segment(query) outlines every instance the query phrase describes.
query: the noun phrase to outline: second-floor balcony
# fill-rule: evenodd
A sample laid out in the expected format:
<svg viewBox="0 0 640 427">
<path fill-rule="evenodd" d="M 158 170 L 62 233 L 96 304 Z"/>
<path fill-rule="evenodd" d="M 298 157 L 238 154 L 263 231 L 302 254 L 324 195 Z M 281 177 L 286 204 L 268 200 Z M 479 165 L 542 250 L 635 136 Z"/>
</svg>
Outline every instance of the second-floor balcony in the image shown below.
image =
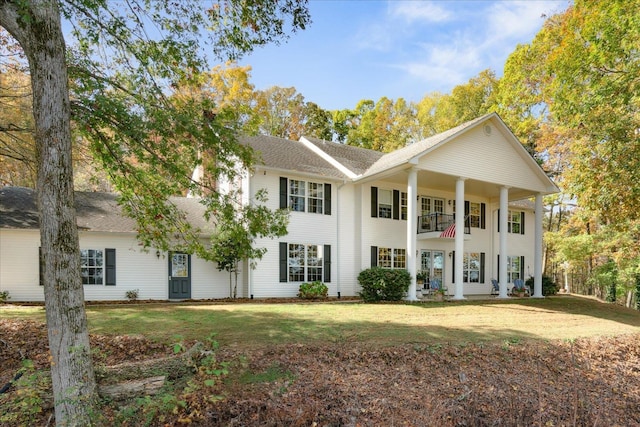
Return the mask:
<svg viewBox="0 0 640 427">
<path fill-rule="evenodd" d="M 444 214 L 435 212 L 434 213 L 426 214 L 418 217 L 418 227 L 417 232 L 418 234 L 427 233 L 440 233 L 447 229 L 451 225 L 455 222 L 455 215 Z M 469 219 L 466 217 L 464 227 L 464 234 L 470 234 L 470 228 Z"/>
</svg>

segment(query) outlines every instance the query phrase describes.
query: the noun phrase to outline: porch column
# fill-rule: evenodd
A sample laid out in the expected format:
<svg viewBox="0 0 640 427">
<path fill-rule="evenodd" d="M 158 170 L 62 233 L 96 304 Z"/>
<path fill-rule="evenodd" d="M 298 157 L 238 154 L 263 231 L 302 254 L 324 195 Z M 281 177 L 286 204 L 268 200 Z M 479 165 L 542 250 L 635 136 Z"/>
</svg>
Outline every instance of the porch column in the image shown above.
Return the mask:
<svg viewBox="0 0 640 427">
<path fill-rule="evenodd" d="M 411 277 L 411 281 L 408 292 L 407 300 L 412 301 L 417 301 L 416 290 L 416 267 L 417 255 L 416 251 L 417 243 L 417 216 L 416 212 L 417 200 L 417 168 L 411 168 L 408 175 L 407 190 L 407 222 L 406 267 Z"/>
<path fill-rule="evenodd" d="M 463 274 L 464 239 L 465 210 L 464 209 L 465 178 L 460 177 L 456 182 L 456 193 L 455 197 L 456 203 L 455 228 L 455 257 L 454 261 L 455 281 L 455 289 L 453 299 L 464 299 Z"/>
<path fill-rule="evenodd" d="M 534 282 L 533 297 L 539 298 L 543 298 L 542 287 L 542 278 L 543 238 L 543 196 L 539 192 L 535 197 L 535 238 L 534 261 Z"/>
<path fill-rule="evenodd" d="M 499 231 L 499 255 L 499 298 L 508 298 L 508 290 L 507 286 L 508 282 L 507 274 L 508 256 L 509 256 L 507 243 L 508 231 L 508 187 L 500 187 Z"/>
</svg>

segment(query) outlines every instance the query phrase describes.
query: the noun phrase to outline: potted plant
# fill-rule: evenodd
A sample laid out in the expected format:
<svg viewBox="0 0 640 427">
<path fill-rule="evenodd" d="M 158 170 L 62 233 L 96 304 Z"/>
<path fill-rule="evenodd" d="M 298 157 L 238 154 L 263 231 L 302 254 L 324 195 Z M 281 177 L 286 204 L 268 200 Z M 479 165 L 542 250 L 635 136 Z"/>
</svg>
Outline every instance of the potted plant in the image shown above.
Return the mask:
<svg viewBox="0 0 640 427">
<path fill-rule="evenodd" d="M 424 285 L 425 282 L 426 284 L 427 279 L 427 275 L 426 271 L 422 270 L 419 270 L 416 274 L 416 283 L 419 285 Z"/>
<path fill-rule="evenodd" d="M 433 290 L 434 299 L 438 301 L 443 301 L 444 299 L 445 294 L 445 290 L 441 288 L 440 288 Z"/>
<path fill-rule="evenodd" d="M 526 292 L 524 281 L 520 279 L 516 279 L 515 281 L 514 279 L 514 285 L 511 291 L 512 295 L 514 295 L 518 297 L 524 297 Z"/>
</svg>

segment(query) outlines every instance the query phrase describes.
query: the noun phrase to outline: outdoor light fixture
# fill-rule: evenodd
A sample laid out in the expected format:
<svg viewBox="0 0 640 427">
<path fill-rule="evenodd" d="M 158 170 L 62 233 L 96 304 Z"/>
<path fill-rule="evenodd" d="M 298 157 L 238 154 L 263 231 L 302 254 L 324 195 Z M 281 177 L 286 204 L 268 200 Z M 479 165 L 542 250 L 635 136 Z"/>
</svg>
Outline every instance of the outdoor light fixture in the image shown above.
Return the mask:
<svg viewBox="0 0 640 427">
<path fill-rule="evenodd" d="M 161 254 L 159 250 L 156 250 L 156 256 L 159 260 Z"/>
</svg>

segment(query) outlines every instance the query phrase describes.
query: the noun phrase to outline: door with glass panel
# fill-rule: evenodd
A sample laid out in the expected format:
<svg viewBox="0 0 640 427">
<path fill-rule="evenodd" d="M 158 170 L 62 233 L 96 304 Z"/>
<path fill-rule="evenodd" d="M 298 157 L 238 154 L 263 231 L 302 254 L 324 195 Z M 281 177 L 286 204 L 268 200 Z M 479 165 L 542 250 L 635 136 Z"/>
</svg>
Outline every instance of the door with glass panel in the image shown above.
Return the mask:
<svg viewBox="0 0 640 427">
<path fill-rule="evenodd" d="M 441 226 L 439 230 L 438 224 L 442 222 L 444 211 L 444 199 L 425 196 L 421 196 L 419 209 L 420 213 L 419 223 L 420 231 L 424 232 L 441 231 Z"/>
<path fill-rule="evenodd" d="M 191 298 L 190 255 L 185 253 L 171 252 L 169 255 L 169 299 L 186 299 Z"/>
<path fill-rule="evenodd" d="M 421 250 L 420 261 L 420 269 L 426 274 L 425 287 L 428 288 L 431 281 L 436 279 L 440 281 L 441 287 L 444 283 L 444 251 L 434 250 Z"/>
</svg>

